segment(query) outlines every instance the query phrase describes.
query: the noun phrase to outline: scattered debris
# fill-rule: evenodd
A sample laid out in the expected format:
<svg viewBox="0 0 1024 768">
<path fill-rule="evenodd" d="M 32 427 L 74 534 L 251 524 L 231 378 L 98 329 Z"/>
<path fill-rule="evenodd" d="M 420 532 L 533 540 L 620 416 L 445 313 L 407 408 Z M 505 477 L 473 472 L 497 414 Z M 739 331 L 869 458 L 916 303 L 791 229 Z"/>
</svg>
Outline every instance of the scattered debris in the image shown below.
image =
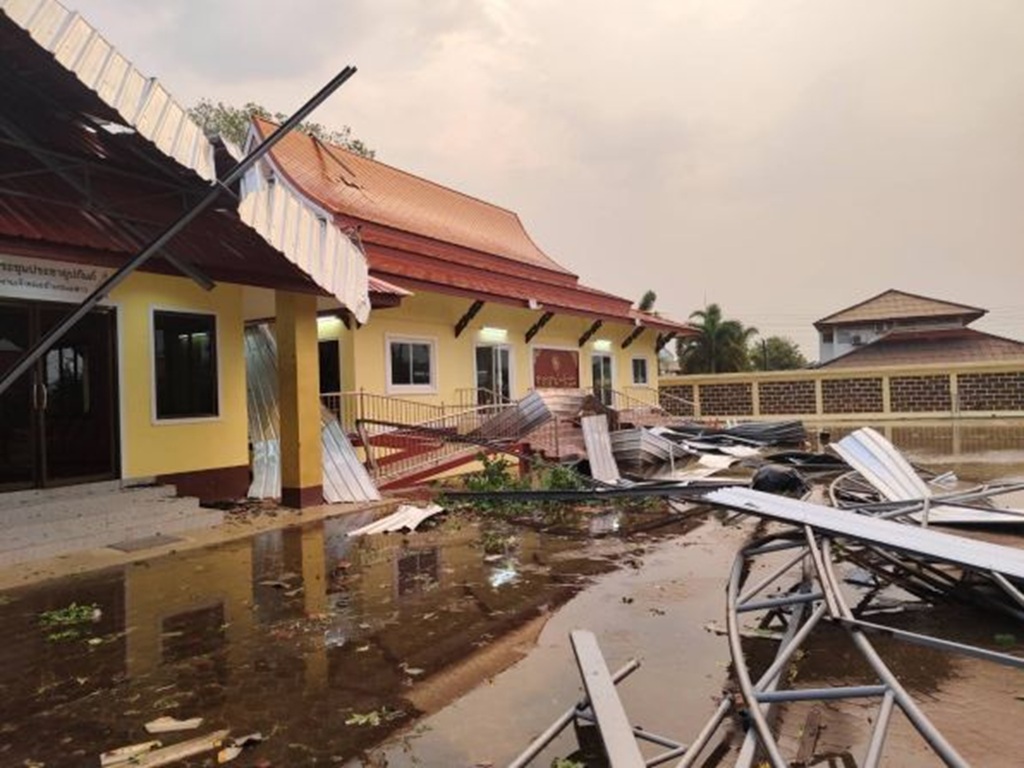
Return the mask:
<svg viewBox="0 0 1024 768">
<path fill-rule="evenodd" d="M 259 731 L 239 737 L 229 739 L 225 746 L 218 752 L 217 757 L 218 764 L 228 763 L 238 757 L 244 750 L 247 747 L 260 743 L 264 741 L 264 737 Z"/>
<path fill-rule="evenodd" d="M 170 716 L 163 716 L 145 724 L 145 728 L 147 732 L 152 734 L 174 732 L 186 730 L 194 730 L 200 727 L 204 719 L 199 717 L 181 720 Z"/>
<path fill-rule="evenodd" d="M 39 623 L 44 630 L 48 630 L 47 639 L 52 642 L 57 642 L 77 639 L 86 633 L 88 625 L 98 623 L 102 617 L 102 612 L 98 604 L 78 604 L 73 602 L 66 607 L 42 612 L 39 617 Z"/>
<path fill-rule="evenodd" d="M 103 753 L 100 756 L 100 762 L 101 768 L 106 768 L 109 766 L 114 766 L 123 765 L 142 755 L 162 747 L 162 742 L 154 740 L 125 746 L 113 749 Z"/>
<path fill-rule="evenodd" d="M 353 713 L 344 721 L 344 725 L 365 726 L 375 727 L 385 722 L 401 718 L 405 713 L 401 710 L 390 709 L 386 706 L 366 713 Z"/>
<path fill-rule="evenodd" d="M 395 512 L 370 524 L 348 532 L 349 537 L 406 530 L 413 531 L 425 520 L 444 511 L 444 508 L 436 504 L 430 504 L 422 508 L 409 505 L 400 505 Z"/>
<path fill-rule="evenodd" d="M 754 490 L 777 494 L 802 496 L 808 492 L 810 487 L 804 478 L 795 468 L 770 464 L 759 468 L 754 475 L 751 486 Z"/>
<path fill-rule="evenodd" d="M 960 494 L 947 494 L 937 497 L 913 467 L 885 437 L 869 426 L 853 432 L 830 446 L 870 484 L 885 501 L 903 504 L 908 517 L 925 525 L 932 523 L 942 525 L 1005 524 L 1024 525 L 1024 511 L 999 509 L 982 506 L 983 502 L 992 496 L 1020 489 L 1020 484 L 983 488 Z M 842 484 L 845 476 L 833 482 L 830 492 L 834 506 L 841 506 L 843 501 Z M 857 501 L 863 502 L 862 496 L 857 496 Z"/>
<path fill-rule="evenodd" d="M 228 736 L 230 730 L 224 729 L 180 743 L 151 751 L 133 759 L 128 765 L 138 768 L 154 768 L 175 763 L 197 755 L 217 749 Z"/>
<path fill-rule="evenodd" d="M 808 714 L 802 730 L 797 753 L 791 765 L 801 767 L 810 765 L 822 726 L 821 721 L 821 708 L 815 705 Z"/>
</svg>

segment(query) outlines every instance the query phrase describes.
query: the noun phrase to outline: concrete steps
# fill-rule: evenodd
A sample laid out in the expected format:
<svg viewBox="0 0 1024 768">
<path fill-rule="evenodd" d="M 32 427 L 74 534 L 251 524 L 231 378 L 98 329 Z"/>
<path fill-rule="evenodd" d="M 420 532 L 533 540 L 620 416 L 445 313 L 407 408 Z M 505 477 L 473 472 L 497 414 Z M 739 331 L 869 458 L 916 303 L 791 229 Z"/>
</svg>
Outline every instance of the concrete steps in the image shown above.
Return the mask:
<svg viewBox="0 0 1024 768">
<path fill-rule="evenodd" d="M 212 527 L 223 522 L 223 511 L 200 508 L 196 498 L 176 497 L 173 486 L 138 486 L 122 488 L 119 481 L 0 495 L 0 567 L 160 535 Z"/>
</svg>

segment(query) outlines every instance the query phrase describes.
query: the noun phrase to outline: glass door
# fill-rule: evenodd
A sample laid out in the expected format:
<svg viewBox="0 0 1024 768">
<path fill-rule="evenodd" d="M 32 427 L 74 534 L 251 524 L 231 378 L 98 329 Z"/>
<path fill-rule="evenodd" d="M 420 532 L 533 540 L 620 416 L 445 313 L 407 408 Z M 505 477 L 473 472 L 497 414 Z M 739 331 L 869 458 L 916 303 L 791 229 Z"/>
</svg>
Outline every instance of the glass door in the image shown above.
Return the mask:
<svg viewBox="0 0 1024 768">
<path fill-rule="evenodd" d="M 17 379 L 12 386 L 0 396 L 0 490 L 11 490 L 32 487 L 36 480 L 35 474 L 36 432 L 34 428 L 35 414 L 33 407 L 33 395 L 36 391 L 36 379 L 33 371 Z M 0 373 L 4 373 L 15 365 L 28 347 L 31 339 L 31 320 L 29 308 L 24 306 L 0 304 Z"/>
<path fill-rule="evenodd" d="M 42 359 L 0 396 L 0 491 L 112 478 L 116 476 L 116 397 L 113 311 L 105 310 L 90 313 L 44 355 Z M 67 308 L 50 305 L 0 304 L 0 373 L 13 367 L 32 343 L 67 314 Z"/>
<path fill-rule="evenodd" d="M 593 385 L 594 393 L 603 405 L 612 406 L 613 389 L 612 374 L 612 359 L 610 355 L 595 353 L 592 357 Z"/>
<path fill-rule="evenodd" d="M 113 312 L 96 310 L 80 320 L 44 357 L 41 364 L 41 402 L 37 403 L 41 418 L 43 484 L 62 484 L 74 481 L 111 478 L 115 476 L 115 405 Z M 40 328 L 43 333 L 66 316 L 66 309 L 40 309 Z"/>
<path fill-rule="evenodd" d="M 511 364 L 510 347 L 502 345 L 476 346 L 476 367 L 477 405 L 503 404 L 511 401 Z"/>
</svg>

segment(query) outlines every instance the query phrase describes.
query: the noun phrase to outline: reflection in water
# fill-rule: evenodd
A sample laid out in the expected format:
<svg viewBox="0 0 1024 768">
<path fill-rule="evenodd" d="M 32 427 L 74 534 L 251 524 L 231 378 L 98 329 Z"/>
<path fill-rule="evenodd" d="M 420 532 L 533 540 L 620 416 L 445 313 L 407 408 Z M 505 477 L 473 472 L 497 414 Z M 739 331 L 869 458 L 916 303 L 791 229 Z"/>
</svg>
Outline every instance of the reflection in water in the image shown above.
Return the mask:
<svg viewBox="0 0 1024 768">
<path fill-rule="evenodd" d="M 948 462 L 967 461 L 996 461 L 1000 463 L 1024 463 L 1024 421 L 1019 419 L 992 421 L 957 419 L 938 422 L 892 422 L 881 424 L 847 424 L 819 427 L 819 431 L 826 431 L 834 442 L 861 426 L 870 426 L 882 433 L 902 451 L 917 459 Z"/>
<path fill-rule="evenodd" d="M 49 765 L 90 765 L 104 749 L 145 740 L 144 723 L 161 715 L 205 718 L 204 727 L 273 734 L 258 753 L 276 765 L 304 765 L 354 754 L 418 713 L 411 694 L 438 672 L 466 660 L 478 648 L 569 599 L 584 582 L 579 575 L 612 569 L 608 558 L 587 558 L 585 542 L 521 531 L 514 552 L 495 558 L 484 553 L 479 526 L 467 523 L 408 536 L 394 534 L 350 539 L 344 533 L 363 521 L 340 519 L 256 536 L 251 539 L 7 593 L 0 604 L 0 764 L 20 765 L 31 759 Z M 39 625 L 39 613 L 74 603 L 99 605 L 100 618 L 82 638 L 50 641 Z M 382 713 L 380 726 L 345 724 L 354 713 Z"/>
</svg>

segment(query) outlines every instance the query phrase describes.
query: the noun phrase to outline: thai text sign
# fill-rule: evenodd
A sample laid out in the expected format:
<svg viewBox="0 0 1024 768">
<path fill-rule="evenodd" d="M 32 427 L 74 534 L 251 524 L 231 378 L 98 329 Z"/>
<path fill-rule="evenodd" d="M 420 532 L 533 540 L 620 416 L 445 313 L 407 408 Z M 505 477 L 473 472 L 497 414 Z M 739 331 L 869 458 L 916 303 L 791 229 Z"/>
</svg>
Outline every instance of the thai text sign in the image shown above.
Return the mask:
<svg viewBox="0 0 1024 768">
<path fill-rule="evenodd" d="M 538 388 L 579 388 L 579 352 L 572 350 L 568 350 L 544 348 L 534 348 L 533 356 L 534 386 Z"/>
<path fill-rule="evenodd" d="M 30 258 L 0 254 L 0 297 L 63 302 L 81 302 L 104 280 L 112 273 L 111 269 L 90 265 L 43 259 Z"/>
</svg>

